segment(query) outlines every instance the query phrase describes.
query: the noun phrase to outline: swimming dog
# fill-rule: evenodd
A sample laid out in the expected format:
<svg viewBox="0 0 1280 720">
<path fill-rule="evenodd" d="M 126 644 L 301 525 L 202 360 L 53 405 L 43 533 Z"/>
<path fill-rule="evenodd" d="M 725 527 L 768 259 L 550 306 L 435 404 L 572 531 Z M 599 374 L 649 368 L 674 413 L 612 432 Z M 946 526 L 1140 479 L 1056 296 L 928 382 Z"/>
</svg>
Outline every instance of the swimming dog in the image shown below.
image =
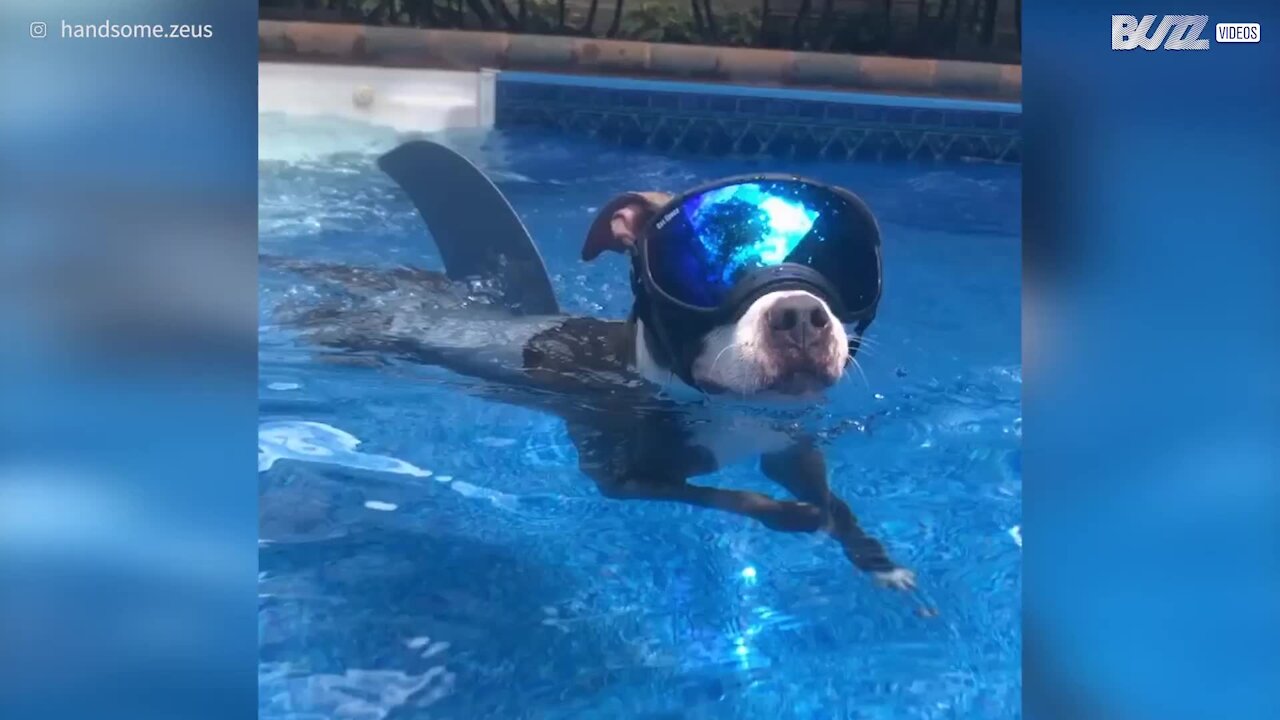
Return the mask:
<svg viewBox="0 0 1280 720">
<path fill-rule="evenodd" d="M 738 411 L 734 406 L 759 402 L 811 405 L 844 376 L 866 324 L 848 329 L 829 298 L 803 284 L 758 292 L 725 316 L 693 323 L 682 304 L 661 301 L 633 274 L 634 303 L 630 315 L 621 321 L 560 313 L 538 255 L 519 224 L 504 201 L 498 204 L 479 171 L 441 147 L 419 141 L 393 150 L 379 163 L 408 193 L 430 229 L 447 267 L 443 272 L 406 267 L 384 270 L 263 256 L 262 261 L 342 291 L 344 302 L 313 307 L 286 319 L 317 345 L 442 367 L 479 381 L 477 393 L 496 400 L 549 412 L 561 418 L 578 453 L 579 466 L 605 496 L 616 499 L 670 501 L 737 514 L 781 532 L 823 532 L 834 538 L 852 564 L 886 587 L 908 590 L 915 587 L 915 574 L 891 560 L 881 543 L 864 531 L 847 503 L 831 491 L 824 455 L 813 437 L 788 425 Z M 674 198 L 663 192 L 629 192 L 604 204 L 587 231 L 581 258 L 588 262 L 608 251 L 634 255 Z M 779 499 L 757 492 L 709 487 L 692 480 L 749 457 L 758 457 L 761 471 L 795 499 Z M 455 195 L 461 188 L 467 198 L 487 197 L 488 206 L 459 215 L 438 198 L 442 176 Z"/>
</svg>

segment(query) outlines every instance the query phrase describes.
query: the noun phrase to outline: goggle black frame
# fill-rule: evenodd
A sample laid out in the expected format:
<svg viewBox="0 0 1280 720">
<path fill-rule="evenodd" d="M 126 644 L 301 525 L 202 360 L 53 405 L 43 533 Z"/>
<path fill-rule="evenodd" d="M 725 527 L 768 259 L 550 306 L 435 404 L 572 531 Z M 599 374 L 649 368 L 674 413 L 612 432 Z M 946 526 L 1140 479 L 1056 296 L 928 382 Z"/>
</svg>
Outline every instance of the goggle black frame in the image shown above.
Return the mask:
<svg viewBox="0 0 1280 720">
<path fill-rule="evenodd" d="M 745 175 L 720 179 L 689 190 L 673 198 L 656 211 L 639 234 L 635 257 L 636 271 L 648 292 L 657 295 L 663 302 L 710 319 L 730 315 L 748 306 L 751 301 L 767 292 L 789 288 L 815 290 L 829 305 L 833 313 L 843 324 L 855 326 L 859 334 L 873 321 L 883 290 L 883 269 L 879 226 L 869 208 L 858 196 L 843 188 L 794 175 L 774 173 Z M 752 270 L 737 283 L 722 302 L 713 309 L 688 304 L 670 295 L 654 280 L 649 262 L 648 244 L 666 215 L 694 196 L 734 185 L 780 181 L 796 183 L 836 194 L 865 217 L 874 231 L 871 240 L 876 261 L 876 286 L 874 295 L 865 308 L 847 308 L 842 296 L 822 274 L 804 265 L 787 263 Z"/>
</svg>

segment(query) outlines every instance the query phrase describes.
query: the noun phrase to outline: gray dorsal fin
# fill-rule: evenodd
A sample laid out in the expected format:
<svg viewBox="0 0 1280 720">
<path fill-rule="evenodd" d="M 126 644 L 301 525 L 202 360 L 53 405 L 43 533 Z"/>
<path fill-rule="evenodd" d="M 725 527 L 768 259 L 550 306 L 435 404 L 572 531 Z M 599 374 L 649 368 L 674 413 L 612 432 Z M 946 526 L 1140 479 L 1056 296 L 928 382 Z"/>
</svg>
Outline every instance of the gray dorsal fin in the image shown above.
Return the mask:
<svg viewBox="0 0 1280 720">
<path fill-rule="evenodd" d="M 464 157 L 443 145 L 423 140 L 416 140 L 404 144 L 380 157 L 377 163 L 407 194 L 432 235 L 444 261 L 446 275 L 455 281 L 476 278 L 496 280 L 501 284 L 505 303 L 511 310 L 527 315 L 558 314 L 559 308 L 545 265 L 532 239 L 505 197 L 483 172 Z"/>
</svg>

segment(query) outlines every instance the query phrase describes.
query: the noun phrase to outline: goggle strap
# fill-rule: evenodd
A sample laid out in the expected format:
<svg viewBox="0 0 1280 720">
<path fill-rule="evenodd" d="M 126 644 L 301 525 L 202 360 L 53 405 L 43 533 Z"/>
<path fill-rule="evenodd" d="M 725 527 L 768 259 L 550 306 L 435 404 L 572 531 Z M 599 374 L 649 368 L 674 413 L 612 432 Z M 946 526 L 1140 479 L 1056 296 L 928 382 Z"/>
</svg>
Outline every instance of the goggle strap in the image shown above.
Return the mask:
<svg viewBox="0 0 1280 720">
<path fill-rule="evenodd" d="M 667 367 L 688 386 L 701 391 L 701 389 L 692 377 L 692 370 L 688 363 L 677 357 L 673 350 L 674 346 L 667 335 L 665 325 L 640 309 L 651 306 L 644 292 L 643 283 L 637 281 L 633 273 L 633 282 L 636 301 L 632 314 L 643 323 L 643 331 L 649 338 L 657 341 L 651 349 L 655 360 Z"/>
</svg>

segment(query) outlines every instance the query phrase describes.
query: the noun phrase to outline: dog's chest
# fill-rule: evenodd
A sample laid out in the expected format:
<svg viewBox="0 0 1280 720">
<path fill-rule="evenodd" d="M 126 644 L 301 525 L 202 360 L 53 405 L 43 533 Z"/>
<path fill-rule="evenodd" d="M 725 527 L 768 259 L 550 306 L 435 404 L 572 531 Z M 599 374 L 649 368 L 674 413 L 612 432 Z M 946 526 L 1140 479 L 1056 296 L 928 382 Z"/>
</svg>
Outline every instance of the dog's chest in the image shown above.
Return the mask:
<svg viewBox="0 0 1280 720">
<path fill-rule="evenodd" d="M 661 396 L 676 402 L 702 406 L 690 411 L 689 432 L 686 441 L 690 446 L 708 451 L 721 467 L 752 457 L 785 449 L 794 442 L 792 437 L 769 418 L 752 415 L 741 408 L 719 408 L 715 402 L 706 403 L 707 396 L 685 385 L 671 371 L 660 366 L 654 359 L 647 346 L 643 324 L 638 322 L 635 338 L 637 372 L 657 388 Z"/>
<path fill-rule="evenodd" d="M 688 442 L 692 446 L 705 449 L 714 458 L 717 465 L 722 467 L 764 454 L 781 451 L 793 444 L 792 436 L 767 418 L 753 416 L 735 411 L 720 411 L 713 407 L 693 414 L 690 420 Z"/>
<path fill-rule="evenodd" d="M 605 410 L 575 417 L 569 422 L 569 431 L 578 449 L 581 466 L 591 474 L 613 481 L 623 478 L 676 479 L 705 475 L 727 466 L 788 448 L 795 442 L 784 426 L 773 426 L 763 419 L 720 413 L 706 407 L 668 407 L 664 409 Z"/>
</svg>

